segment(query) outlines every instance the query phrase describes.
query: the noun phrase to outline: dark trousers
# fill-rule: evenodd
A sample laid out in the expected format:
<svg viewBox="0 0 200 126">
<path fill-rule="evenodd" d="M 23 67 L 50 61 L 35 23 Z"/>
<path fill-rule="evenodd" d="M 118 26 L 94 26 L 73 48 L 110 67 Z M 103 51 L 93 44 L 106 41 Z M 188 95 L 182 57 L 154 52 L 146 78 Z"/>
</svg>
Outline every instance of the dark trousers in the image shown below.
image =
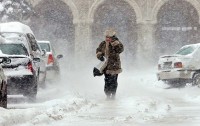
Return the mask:
<svg viewBox="0 0 200 126">
<path fill-rule="evenodd" d="M 115 96 L 118 84 L 117 80 L 118 78 L 118 74 L 114 75 L 107 74 L 103 74 L 105 75 L 105 85 L 104 90 L 105 94 L 109 97 L 111 96 Z"/>
</svg>

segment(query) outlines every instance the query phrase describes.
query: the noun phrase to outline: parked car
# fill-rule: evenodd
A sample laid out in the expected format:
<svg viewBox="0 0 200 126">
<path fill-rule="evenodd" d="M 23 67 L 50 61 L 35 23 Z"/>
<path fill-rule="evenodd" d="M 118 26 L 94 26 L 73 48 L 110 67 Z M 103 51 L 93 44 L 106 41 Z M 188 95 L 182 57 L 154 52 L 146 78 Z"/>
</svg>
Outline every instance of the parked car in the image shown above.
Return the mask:
<svg viewBox="0 0 200 126">
<path fill-rule="evenodd" d="M 11 41 L 11 42 L 23 44 L 27 50 L 28 54 L 26 58 L 28 57 L 30 59 L 31 63 L 30 67 L 34 69 L 33 70 L 32 72 L 34 76 L 35 89 L 34 90 L 32 95 L 31 93 L 29 94 L 25 93 L 24 95 L 29 95 L 27 96 L 35 97 L 37 93 L 37 89 L 39 81 L 40 80 L 44 80 L 40 77 L 45 77 L 46 72 L 46 68 L 45 63 L 42 59 L 41 56 L 42 52 L 40 52 L 39 46 L 32 31 L 29 26 L 23 24 L 18 22 L 11 22 L 7 23 L 1 23 L 0 26 L 0 35 L 4 38 Z M 19 58 L 21 58 L 21 56 L 16 57 Z M 42 64 L 42 60 L 44 65 L 40 65 Z M 21 81 L 23 81 L 22 78 Z M 23 57 L 22 60 L 24 57 L 23 55 Z M 18 83 L 20 83 L 19 81 Z M 9 84 L 8 85 L 9 87 Z"/>
<path fill-rule="evenodd" d="M 46 78 L 47 74 L 46 61 L 45 63 L 46 57 L 46 51 L 41 49 L 41 48 L 38 44 L 40 55 L 39 53 L 40 61 L 40 67 L 39 82 L 39 86 L 42 88 L 46 88 Z"/>
<path fill-rule="evenodd" d="M 60 73 L 60 69 L 59 62 L 58 60 L 64 57 L 62 56 L 64 55 L 59 54 L 61 55 L 56 55 L 56 53 L 53 47 L 49 41 L 38 41 L 38 43 L 41 48 L 41 49 L 46 51 L 46 58 L 45 58 L 47 70 L 48 72 L 52 72 L 52 71 L 57 75 L 61 74 Z"/>
<path fill-rule="evenodd" d="M 157 75 L 159 81 L 160 80 L 171 83 L 172 82 L 176 81 L 180 82 L 190 82 L 194 85 L 196 85 L 200 86 L 200 43 L 196 44 L 193 44 L 184 46 L 174 54 L 173 55 L 169 55 L 161 56 L 158 63 L 158 71 Z"/>
<path fill-rule="evenodd" d="M 6 77 L 4 73 L 4 71 L 1 65 L 0 66 L 0 107 L 7 108 L 7 81 Z M 6 57 L 7 58 L 3 58 L 0 62 L 0 64 L 3 64 L 10 63 L 10 59 Z"/>
<path fill-rule="evenodd" d="M 32 57 L 33 58 L 40 58 L 40 62 L 35 62 L 34 65 L 36 65 L 38 68 L 38 74 L 37 72 L 39 83 L 43 88 L 45 84 L 46 74 L 46 66 L 43 56 L 44 58 L 45 54 L 40 48 L 32 31 L 29 26 L 26 25 L 19 22 L 10 22 L 8 23 L 4 23 L 0 24 L 0 32 L 1 36 L 5 37 L 7 39 L 17 42 L 23 42 L 24 44 L 30 52 L 30 54 Z"/>
<path fill-rule="evenodd" d="M 27 49 L 24 45 L 23 43 L 18 43 L 10 42 L 8 43 L 0 43 L 0 50 L 1 54 L 0 55 L 0 59 L 5 58 L 7 58 L 6 57 L 11 59 L 11 63 L 9 64 L 2 64 L 5 74 L 7 78 L 8 88 L 8 94 L 22 94 L 25 96 L 26 96 L 31 99 L 35 99 L 35 98 L 37 94 L 38 81 L 37 72 L 37 67 L 33 65 L 35 61 L 36 62 L 40 62 L 38 61 L 41 59 L 37 58 L 32 59 Z"/>
</svg>

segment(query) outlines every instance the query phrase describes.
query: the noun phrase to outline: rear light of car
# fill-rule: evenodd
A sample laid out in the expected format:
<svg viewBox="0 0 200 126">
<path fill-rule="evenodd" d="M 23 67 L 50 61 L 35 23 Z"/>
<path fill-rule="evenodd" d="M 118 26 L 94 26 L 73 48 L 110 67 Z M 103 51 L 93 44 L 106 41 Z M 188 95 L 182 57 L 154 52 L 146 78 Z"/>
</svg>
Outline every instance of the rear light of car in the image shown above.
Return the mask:
<svg viewBox="0 0 200 126">
<path fill-rule="evenodd" d="M 33 74 L 33 66 L 31 62 L 29 62 L 28 64 L 28 68 Z"/>
<path fill-rule="evenodd" d="M 54 62 L 54 59 L 52 54 L 49 54 L 48 59 L 48 64 L 50 64 Z"/>
<path fill-rule="evenodd" d="M 174 63 L 174 68 L 183 68 L 183 66 L 182 62 L 178 62 Z"/>
<path fill-rule="evenodd" d="M 158 70 L 161 70 L 161 64 L 158 64 Z"/>
</svg>

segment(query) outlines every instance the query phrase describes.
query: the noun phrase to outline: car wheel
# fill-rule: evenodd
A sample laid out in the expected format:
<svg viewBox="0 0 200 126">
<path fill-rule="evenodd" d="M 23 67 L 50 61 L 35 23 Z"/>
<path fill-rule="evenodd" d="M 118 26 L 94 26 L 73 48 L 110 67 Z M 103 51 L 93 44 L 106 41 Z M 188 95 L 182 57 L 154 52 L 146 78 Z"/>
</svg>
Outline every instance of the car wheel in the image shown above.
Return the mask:
<svg viewBox="0 0 200 126">
<path fill-rule="evenodd" d="M 2 84 L 6 86 L 5 87 L 4 91 L 0 92 L 0 107 L 7 108 L 7 89 L 6 82 L 1 82 L 4 83 Z"/>
<path fill-rule="evenodd" d="M 196 73 L 193 77 L 192 84 L 193 86 L 197 86 L 196 85 L 200 88 L 200 73 Z"/>
</svg>

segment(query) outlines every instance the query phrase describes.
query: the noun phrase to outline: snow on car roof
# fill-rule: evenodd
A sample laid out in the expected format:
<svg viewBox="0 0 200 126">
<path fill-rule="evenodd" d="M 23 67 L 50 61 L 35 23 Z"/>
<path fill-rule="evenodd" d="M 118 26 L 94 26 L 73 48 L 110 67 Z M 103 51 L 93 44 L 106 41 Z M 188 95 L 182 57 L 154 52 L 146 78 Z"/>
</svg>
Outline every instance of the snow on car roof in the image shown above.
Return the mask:
<svg viewBox="0 0 200 126">
<path fill-rule="evenodd" d="M 0 37 L 0 44 L 8 44 L 6 43 L 11 44 L 15 43 L 18 44 L 16 43 L 23 44 L 22 42 L 15 42 L 11 40 L 6 39 L 1 36 Z"/>
<path fill-rule="evenodd" d="M 200 43 L 195 43 L 197 44 L 191 44 L 183 46 L 179 49 L 179 50 L 189 47 L 191 47 L 195 50 L 198 50 L 200 46 Z M 177 51 L 175 54 L 169 55 L 163 55 L 158 58 L 162 59 L 160 58 L 172 57 L 176 56 Z M 196 51 L 194 51 L 194 52 L 195 52 Z"/>
<path fill-rule="evenodd" d="M 37 40 L 38 43 L 50 43 L 50 41 L 45 41 Z"/>
<path fill-rule="evenodd" d="M 15 32 L 25 34 L 29 33 L 33 34 L 33 33 L 29 26 L 26 25 L 22 23 L 18 22 L 9 22 L 7 23 L 1 23 L 0 26 L 0 32 Z"/>
<path fill-rule="evenodd" d="M 197 44 L 192 44 L 186 45 L 181 48 L 184 48 L 190 46 L 191 48 L 191 46 L 195 48 L 200 47 L 200 43 L 195 43 Z"/>
<path fill-rule="evenodd" d="M 25 43 L 23 43 L 23 42 L 18 40 L 17 42 L 17 40 L 13 41 L 13 40 L 6 39 L 0 36 L 0 44 L 23 44 L 25 47 Z"/>
<path fill-rule="evenodd" d="M 26 45 L 22 42 L 15 42 L 10 40 L 6 40 L 6 42 L 4 43 L 0 43 L 1 44 L 21 44 Z"/>
</svg>

